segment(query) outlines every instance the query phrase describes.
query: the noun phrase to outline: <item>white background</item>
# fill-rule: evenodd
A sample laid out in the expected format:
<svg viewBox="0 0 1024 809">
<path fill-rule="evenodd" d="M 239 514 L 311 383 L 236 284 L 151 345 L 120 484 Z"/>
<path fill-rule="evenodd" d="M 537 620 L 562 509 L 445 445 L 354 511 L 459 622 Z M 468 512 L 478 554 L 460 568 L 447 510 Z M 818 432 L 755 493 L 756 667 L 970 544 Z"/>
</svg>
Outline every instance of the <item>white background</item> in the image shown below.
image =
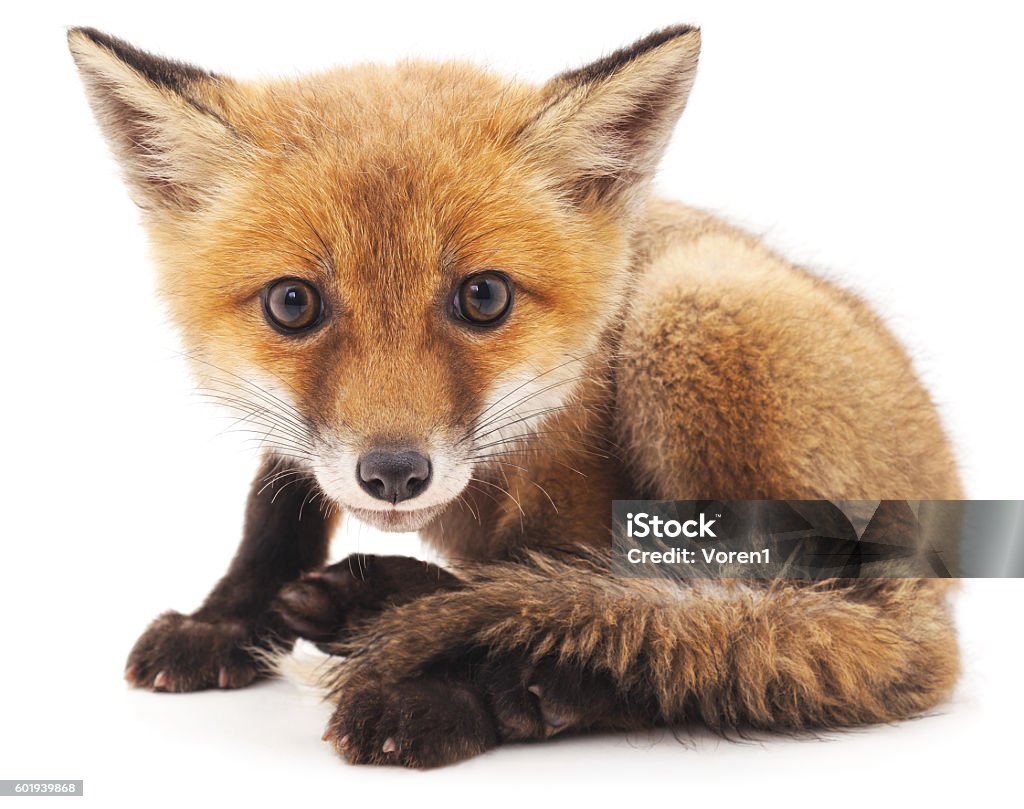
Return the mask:
<svg viewBox="0 0 1024 809">
<path fill-rule="evenodd" d="M 837 803 L 925 795 L 961 800 L 1014 783 L 1021 712 L 1020 581 L 968 581 L 958 607 L 967 672 L 954 701 L 934 718 L 809 741 L 774 739 L 739 746 L 700 735 L 686 748 L 666 734 L 582 738 L 506 748 L 454 768 L 428 774 L 346 767 L 318 738 L 330 708 L 283 682 L 239 692 L 161 695 L 128 690 L 120 678 L 125 654 L 146 623 L 164 608 L 192 609 L 225 567 L 239 537 L 243 500 L 255 457 L 193 393 L 173 336 L 153 295 L 153 275 L 136 215 L 89 113 L 63 39 L 66 24 L 97 26 L 149 49 L 238 75 L 289 74 L 341 63 L 408 56 L 467 57 L 534 81 L 587 61 L 663 25 L 683 21 L 703 26 L 704 52 L 697 85 L 658 182 L 664 193 L 714 209 L 766 236 L 773 245 L 867 295 L 907 343 L 951 430 L 972 498 L 1024 498 L 1024 432 L 1020 423 L 1022 248 L 1021 14 L 1006 4 L 894 4 L 636 2 L 602 8 L 595 3 L 290 3 L 75 3 L 6 13 L 2 59 L 3 139 L 3 465 L 0 561 L 0 778 L 85 778 L 88 802 L 95 806 L 272 803 L 311 798 L 348 805 L 401 800 L 548 805 L 582 798 L 633 804 L 658 796 L 678 801 Z M 416 551 L 416 541 L 350 527 L 336 542 L 335 553 Z"/>
</svg>

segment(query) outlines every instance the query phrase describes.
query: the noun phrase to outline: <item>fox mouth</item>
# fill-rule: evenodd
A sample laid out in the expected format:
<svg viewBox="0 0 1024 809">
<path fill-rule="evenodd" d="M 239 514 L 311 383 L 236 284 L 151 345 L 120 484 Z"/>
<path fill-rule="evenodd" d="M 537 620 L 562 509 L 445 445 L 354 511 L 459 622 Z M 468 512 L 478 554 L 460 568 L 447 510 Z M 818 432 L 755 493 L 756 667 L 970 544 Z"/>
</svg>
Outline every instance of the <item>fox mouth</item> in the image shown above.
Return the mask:
<svg viewBox="0 0 1024 809">
<path fill-rule="evenodd" d="M 404 509 L 400 510 L 394 507 L 379 509 L 355 508 L 347 508 L 348 512 L 362 522 L 385 532 L 414 532 L 422 529 L 440 515 L 447 507 L 447 502 L 417 509 Z"/>
<path fill-rule="evenodd" d="M 385 532 L 415 532 L 424 528 L 455 502 L 471 478 L 472 467 L 445 445 L 421 446 L 407 440 L 405 448 L 385 445 L 357 453 L 346 448 L 323 447 L 310 466 L 319 487 L 325 496 L 361 522 Z"/>
</svg>

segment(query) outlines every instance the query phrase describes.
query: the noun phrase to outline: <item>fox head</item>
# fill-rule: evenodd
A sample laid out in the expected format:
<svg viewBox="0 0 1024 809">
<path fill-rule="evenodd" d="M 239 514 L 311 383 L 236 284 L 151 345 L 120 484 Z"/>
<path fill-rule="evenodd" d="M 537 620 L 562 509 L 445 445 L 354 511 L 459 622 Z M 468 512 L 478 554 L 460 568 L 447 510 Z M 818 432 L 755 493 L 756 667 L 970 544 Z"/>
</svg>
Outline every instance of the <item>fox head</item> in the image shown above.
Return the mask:
<svg viewBox="0 0 1024 809">
<path fill-rule="evenodd" d="M 382 529 L 415 530 L 430 521 L 462 492 L 478 467 L 536 429 L 544 417 L 569 403 L 581 373 L 628 293 L 631 241 L 652 174 L 686 101 L 699 57 L 699 32 L 687 26 L 663 30 L 598 61 L 538 86 L 509 81 L 463 64 L 404 63 L 393 67 L 359 66 L 293 80 L 244 82 L 153 56 L 93 29 L 71 29 L 68 40 L 96 115 L 143 215 L 158 266 L 160 285 L 202 386 L 258 427 L 268 451 L 309 470 L 329 499 Z"/>
</svg>

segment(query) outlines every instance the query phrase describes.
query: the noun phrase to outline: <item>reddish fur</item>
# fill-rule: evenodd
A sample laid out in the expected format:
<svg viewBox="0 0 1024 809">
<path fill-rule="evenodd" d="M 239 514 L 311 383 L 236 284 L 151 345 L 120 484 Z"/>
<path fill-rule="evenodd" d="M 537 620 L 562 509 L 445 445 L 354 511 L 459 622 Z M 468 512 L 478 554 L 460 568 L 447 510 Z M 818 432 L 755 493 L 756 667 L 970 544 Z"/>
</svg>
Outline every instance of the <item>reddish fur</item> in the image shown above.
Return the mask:
<svg viewBox="0 0 1024 809">
<path fill-rule="evenodd" d="M 611 580 L 598 564 L 565 562 L 581 549 L 600 555 L 607 545 L 609 500 L 632 498 L 956 498 L 962 490 L 937 414 L 902 348 L 862 301 L 790 264 L 753 239 L 704 213 L 647 197 L 647 183 L 692 82 L 700 36 L 683 28 L 666 31 L 540 88 L 498 78 L 469 65 L 412 63 L 338 70 L 297 80 L 243 83 L 159 63 L 159 76 L 126 64 L 96 32 L 73 31 L 69 37 L 99 118 L 125 165 L 129 184 L 146 215 L 167 300 L 205 380 L 223 372 L 281 380 L 299 413 L 362 450 L 382 440 L 466 435 L 497 385 L 526 365 L 547 370 L 575 357 L 573 395 L 520 442 L 474 468 L 475 480 L 424 528 L 424 534 L 467 578 L 466 586 L 389 607 L 343 647 L 354 655 L 335 672 L 342 703 L 332 725 L 333 741 L 354 760 L 386 760 L 391 750 L 352 753 L 345 728 L 373 726 L 344 695 L 362 694 L 385 715 L 402 716 L 401 697 L 424 705 L 449 686 L 427 678 L 392 694 L 372 690 L 407 683 L 468 649 L 525 657 L 526 672 L 549 657 L 599 678 L 631 707 L 580 724 L 623 727 L 698 717 L 714 726 L 807 727 L 886 721 L 925 712 L 946 697 L 956 678 L 958 654 L 942 581 L 666 585 Z M 267 328 L 258 296 L 268 281 L 298 274 L 321 288 L 329 309 L 325 326 L 299 340 Z M 445 314 L 458 279 L 482 268 L 499 268 L 515 281 L 514 312 L 496 331 L 470 330 Z M 517 700 L 506 695 L 496 702 L 505 738 L 540 733 L 540 725 L 501 712 Z M 495 742 L 483 737 L 434 752 L 419 765 L 465 756 Z M 467 705 L 484 703 L 460 681 L 453 692 Z"/>
</svg>

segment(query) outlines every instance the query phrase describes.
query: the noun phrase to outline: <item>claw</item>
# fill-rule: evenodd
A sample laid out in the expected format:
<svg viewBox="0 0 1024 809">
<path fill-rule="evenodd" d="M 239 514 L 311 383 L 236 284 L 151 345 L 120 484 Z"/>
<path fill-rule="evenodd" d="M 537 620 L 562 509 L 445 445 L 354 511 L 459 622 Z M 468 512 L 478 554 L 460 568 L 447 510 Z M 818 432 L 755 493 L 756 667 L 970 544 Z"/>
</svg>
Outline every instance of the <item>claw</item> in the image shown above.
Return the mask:
<svg viewBox="0 0 1024 809">
<path fill-rule="evenodd" d="M 539 709 L 545 726 L 546 735 L 550 737 L 564 730 L 578 718 L 571 712 L 562 712 L 554 709 L 549 702 L 544 700 L 544 690 L 542 686 L 535 684 L 528 686 L 527 690 L 537 697 Z"/>
<path fill-rule="evenodd" d="M 548 737 L 552 736 L 566 729 L 575 718 L 574 716 L 562 714 L 545 709 L 542 704 L 541 712 L 545 725 L 545 730 Z"/>
<path fill-rule="evenodd" d="M 228 671 L 226 667 L 221 667 L 219 671 L 218 680 L 218 687 L 222 689 L 228 688 L 230 684 L 229 675 Z"/>
<path fill-rule="evenodd" d="M 382 752 L 387 753 L 394 753 L 397 749 L 397 745 L 393 737 L 388 737 L 385 741 L 382 748 Z"/>
<path fill-rule="evenodd" d="M 166 688 L 168 681 L 168 677 L 166 671 L 160 671 L 156 676 L 153 682 L 153 688 L 158 689 Z"/>
<path fill-rule="evenodd" d="M 127 682 L 133 685 L 137 684 L 138 676 L 138 671 L 136 666 L 132 665 L 127 667 L 124 673 L 124 677 Z"/>
</svg>

